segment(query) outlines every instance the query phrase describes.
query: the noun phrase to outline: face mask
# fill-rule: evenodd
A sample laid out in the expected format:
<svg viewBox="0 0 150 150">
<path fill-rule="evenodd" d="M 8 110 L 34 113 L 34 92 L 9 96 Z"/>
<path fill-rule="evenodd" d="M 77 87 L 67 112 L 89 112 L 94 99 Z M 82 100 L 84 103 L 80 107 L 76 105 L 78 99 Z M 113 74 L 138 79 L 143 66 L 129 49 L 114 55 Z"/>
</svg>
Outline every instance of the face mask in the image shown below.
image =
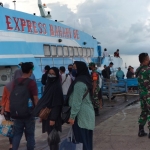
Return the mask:
<svg viewBox="0 0 150 150">
<path fill-rule="evenodd" d="M 89 66 L 89 70 L 92 70 L 91 66 L 90 68 Z"/>
<path fill-rule="evenodd" d="M 72 76 L 75 77 L 76 77 L 77 73 L 77 69 L 72 69 Z"/>
<path fill-rule="evenodd" d="M 69 72 L 72 72 L 72 68 L 68 68 Z"/>
<path fill-rule="evenodd" d="M 55 76 L 57 75 L 48 74 L 48 77 L 53 78 L 57 77 Z"/>
</svg>

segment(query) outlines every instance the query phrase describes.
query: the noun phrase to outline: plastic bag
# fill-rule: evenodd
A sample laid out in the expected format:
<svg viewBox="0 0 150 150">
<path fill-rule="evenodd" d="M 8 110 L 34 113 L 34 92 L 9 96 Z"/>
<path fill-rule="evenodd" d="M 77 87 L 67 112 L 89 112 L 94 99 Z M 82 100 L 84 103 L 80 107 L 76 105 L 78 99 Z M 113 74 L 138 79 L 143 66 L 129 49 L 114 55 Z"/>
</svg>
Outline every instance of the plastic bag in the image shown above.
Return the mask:
<svg viewBox="0 0 150 150">
<path fill-rule="evenodd" d="M 4 136 L 12 138 L 14 133 L 14 129 L 13 131 L 14 127 L 13 129 L 14 125 L 14 122 L 10 121 L 4 121 L 6 120 L 2 121 L 2 124 L 0 126 L 0 134 Z"/>
<path fill-rule="evenodd" d="M 4 116 L 0 114 L 0 125 L 3 123 L 1 122 L 5 120 Z"/>
<path fill-rule="evenodd" d="M 60 141 L 60 137 L 58 131 L 54 128 L 51 132 L 48 137 L 48 142 L 49 146 L 53 145 L 57 145 Z"/>
<path fill-rule="evenodd" d="M 60 145 L 59 150 L 83 150 L 83 144 L 81 143 L 77 143 L 75 139 L 74 140 L 74 136 L 73 132 L 72 127 L 71 127 L 66 138 L 65 139 L 61 141 Z"/>
</svg>

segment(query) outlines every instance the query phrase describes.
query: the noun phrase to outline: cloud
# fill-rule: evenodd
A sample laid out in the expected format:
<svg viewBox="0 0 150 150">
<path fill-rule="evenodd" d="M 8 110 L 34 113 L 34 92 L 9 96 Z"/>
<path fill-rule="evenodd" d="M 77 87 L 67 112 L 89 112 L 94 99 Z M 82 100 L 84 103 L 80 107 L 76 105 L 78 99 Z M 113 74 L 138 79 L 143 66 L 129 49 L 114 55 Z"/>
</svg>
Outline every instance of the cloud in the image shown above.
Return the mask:
<svg viewBox="0 0 150 150">
<path fill-rule="evenodd" d="M 149 17 L 149 13 L 147 7 L 148 6 L 150 2 L 147 0 L 142 1 L 138 0 L 137 1 L 123 0 L 122 1 L 116 0 L 106 0 L 108 1 L 102 0 L 87 0 L 84 4 L 80 4 L 78 7 L 78 12 L 77 10 L 78 17 L 87 18 L 92 21 L 91 22 L 93 31 L 92 29 L 89 33 L 94 35 L 102 44 L 102 48 L 103 48 L 107 47 L 110 53 L 113 53 L 118 47 L 121 51 L 121 53 L 128 54 L 128 53 L 132 54 L 136 54 L 144 50 L 148 52 L 149 50 L 149 41 L 148 37 L 150 36 L 149 31 L 150 33 L 150 22 L 148 18 Z M 148 22 L 147 26 L 145 23 Z"/>
<path fill-rule="evenodd" d="M 106 47 L 111 54 L 118 48 L 120 49 L 121 53 L 128 54 L 128 53 L 133 54 L 137 54 L 142 50 L 149 51 L 149 44 L 148 40 L 150 36 L 150 23 L 149 14 L 150 2 L 147 0 L 140 1 L 140 0 L 135 1 L 125 0 L 119 1 L 121 0 L 107 0 L 87 0 L 83 3 L 77 5 L 77 12 L 75 13 L 69 8 L 67 4 L 64 5 L 59 3 L 59 2 L 48 5 L 51 10 L 52 16 L 58 20 L 64 20 L 64 24 L 77 28 L 92 35 L 97 38 L 97 40 L 101 42 L 102 49 Z"/>
<path fill-rule="evenodd" d="M 10 7 L 9 3 L 4 3 L 4 7 L 9 8 L 10 8 Z"/>
</svg>

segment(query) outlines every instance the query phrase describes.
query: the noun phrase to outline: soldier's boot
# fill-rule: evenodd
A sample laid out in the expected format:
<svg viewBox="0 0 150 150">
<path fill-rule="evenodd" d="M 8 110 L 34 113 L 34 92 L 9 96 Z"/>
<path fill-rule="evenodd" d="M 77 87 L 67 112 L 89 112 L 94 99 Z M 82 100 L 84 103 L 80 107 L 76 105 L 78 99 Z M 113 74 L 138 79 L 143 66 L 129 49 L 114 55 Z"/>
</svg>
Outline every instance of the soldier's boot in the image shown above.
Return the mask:
<svg viewBox="0 0 150 150">
<path fill-rule="evenodd" d="M 139 125 L 139 129 L 138 136 L 140 137 L 147 136 L 147 134 L 144 130 L 144 126 L 143 125 Z M 150 138 L 150 133 L 149 136 Z"/>
<path fill-rule="evenodd" d="M 150 131 L 148 137 L 149 139 L 150 137 Z"/>
</svg>

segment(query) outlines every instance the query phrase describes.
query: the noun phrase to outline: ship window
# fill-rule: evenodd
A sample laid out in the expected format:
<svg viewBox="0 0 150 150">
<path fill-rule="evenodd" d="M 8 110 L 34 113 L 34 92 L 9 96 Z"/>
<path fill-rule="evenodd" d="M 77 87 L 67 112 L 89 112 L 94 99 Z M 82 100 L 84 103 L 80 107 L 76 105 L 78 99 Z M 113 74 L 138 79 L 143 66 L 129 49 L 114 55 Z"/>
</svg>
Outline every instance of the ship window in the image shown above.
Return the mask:
<svg viewBox="0 0 150 150">
<path fill-rule="evenodd" d="M 87 56 L 87 52 L 86 48 L 83 48 L 83 57 L 86 57 Z"/>
<path fill-rule="evenodd" d="M 57 53 L 56 46 L 51 46 L 51 56 L 57 56 Z"/>
<path fill-rule="evenodd" d="M 92 47 L 91 49 L 91 57 L 93 57 L 94 53 L 94 49 Z"/>
<path fill-rule="evenodd" d="M 76 47 L 74 47 L 74 56 L 78 56 L 78 48 Z"/>
<path fill-rule="evenodd" d="M 44 45 L 44 55 L 46 56 L 50 56 L 50 46 L 48 45 Z"/>
<path fill-rule="evenodd" d="M 73 52 L 73 47 L 69 47 L 69 56 L 72 57 L 73 57 L 74 53 Z"/>
<path fill-rule="evenodd" d="M 91 56 L 91 52 L 90 48 L 87 48 L 87 56 L 90 57 Z"/>
<path fill-rule="evenodd" d="M 63 48 L 63 52 L 65 57 L 69 56 L 68 47 L 64 46 Z"/>
<path fill-rule="evenodd" d="M 58 46 L 57 49 L 57 55 L 63 57 L 63 50 L 62 46 Z"/>
<path fill-rule="evenodd" d="M 83 56 L 83 51 L 81 47 L 78 48 L 79 56 Z"/>
</svg>

